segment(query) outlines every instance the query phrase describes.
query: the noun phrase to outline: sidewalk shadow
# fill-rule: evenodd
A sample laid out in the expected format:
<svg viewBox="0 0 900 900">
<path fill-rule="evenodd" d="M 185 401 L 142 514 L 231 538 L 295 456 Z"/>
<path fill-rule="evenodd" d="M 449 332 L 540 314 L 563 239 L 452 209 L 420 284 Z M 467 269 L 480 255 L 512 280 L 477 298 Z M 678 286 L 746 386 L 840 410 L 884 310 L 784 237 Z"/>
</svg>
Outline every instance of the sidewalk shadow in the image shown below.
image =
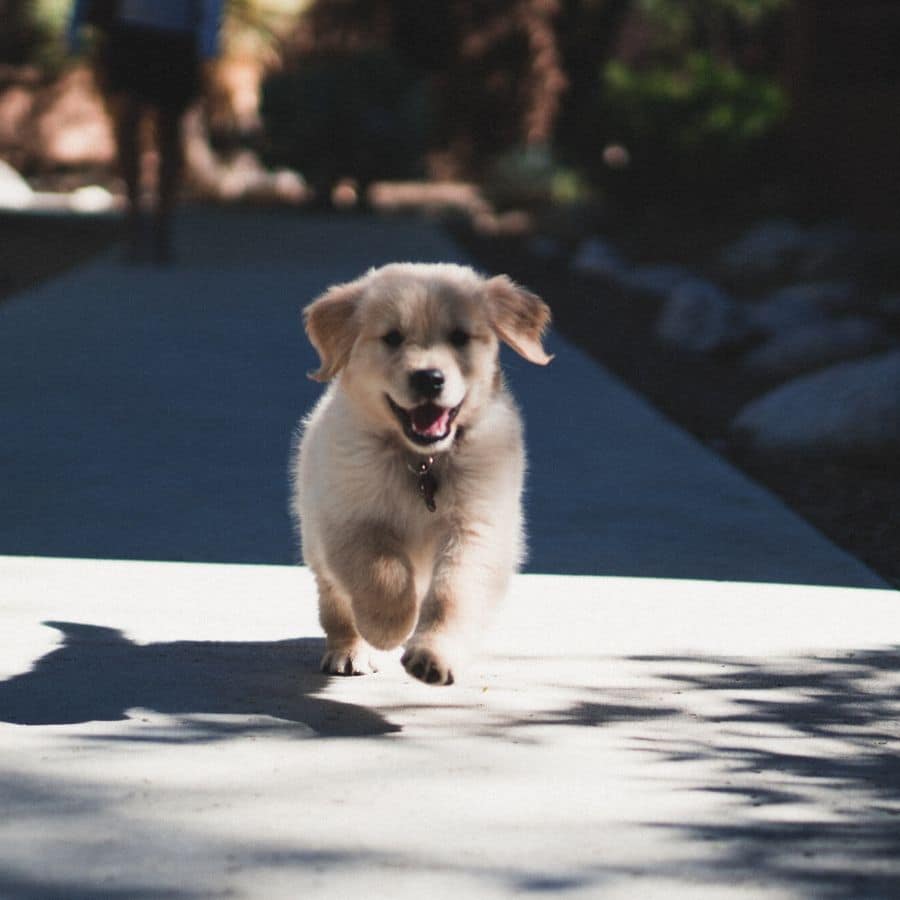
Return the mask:
<svg viewBox="0 0 900 900">
<path fill-rule="evenodd" d="M 140 729 L 146 734 L 120 735 L 116 739 L 172 742 L 209 741 L 297 726 L 297 737 L 309 736 L 310 728 L 320 737 L 355 737 L 383 735 L 401 730 L 373 710 L 316 696 L 329 679 L 317 671 L 325 640 L 312 638 L 267 642 L 223 642 L 181 641 L 141 645 L 133 643 L 118 629 L 94 625 L 63 622 L 44 622 L 62 633 L 63 643 L 36 662 L 31 670 L 0 683 L 0 721 L 24 725 L 56 725 L 127 720 L 127 711 L 140 708 L 183 719 L 173 727 Z"/>
<path fill-rule="evenodd" d="M 662 678 L 685 692 L 712 693 L 731 703 L 703 719 L 716 727 L 716 740 L 683 742 L 655 739 L 650 751 L 673 763 L 710 762 L 726 768 L 727 782 L 699 785 L 697 789 L 730 795 L 740 804 L 726 819 L 703 822 L 655 823 L 721 849 L 715 863 L 717 872 L 802 890 L 804 895 L 848 900 L 858 897 L 900 897 L 900 735 L 897 724 L 900 701 L 900 645 L 786 662 L 745 660 L 722 657 L 630 657 L 656 666 Z M 702 674 L 673 673 L 670 667 L 703 663 Z M 802 815 L 779 812 L 783 806 L 804 811 Z"/>
</svg>

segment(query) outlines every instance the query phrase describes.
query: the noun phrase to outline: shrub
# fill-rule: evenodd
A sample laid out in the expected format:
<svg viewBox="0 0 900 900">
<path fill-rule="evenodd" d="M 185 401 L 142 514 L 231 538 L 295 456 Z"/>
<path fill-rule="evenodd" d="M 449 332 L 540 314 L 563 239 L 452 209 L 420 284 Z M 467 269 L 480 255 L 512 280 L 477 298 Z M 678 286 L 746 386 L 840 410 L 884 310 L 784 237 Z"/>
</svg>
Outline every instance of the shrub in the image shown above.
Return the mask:
<svg viewBox="0 0 900 900">
<path fill-rule="evenodd" d="M 742 155 L 776 131 L 786 112 L 786 98 L 781 88 L 770 78 L 745 72 L 728 63 L 716 62 L 709 53 L 696 52 L 689 55 L 683 68 L 678 70 L 655 67 L 642 71 L 618 61 L 609 62 L 603 74 L 604 91 L 608 133 L 629 147 L 635 162 L 658 162 L 670 158 L 692 167 L 703 166 L 724 155 Z"/>
<path fill-rule="evenodd" d="M 353 53 L 301 57 L 289 70 L 271 75 L 263 84 L 261 110 L 268 142 L 267 155 L 273 163 L 299 169 L 312 184 L 326 185 L 343 176 L 352 176 L 364 183 L 376 177 L 404 178 L 420 175 L 429 121 L 428 93 L 423 78 L 418 78 L 388 50 L 368 49 Z"/>
<path fill-rule="evenodd" d="M 592 180 L 610 195 L 628 203 L 709 202 L 730 197 L 756 195 L 775 167 L 777 142 L 787 113 L 787 97 L 776 76 L 781 43 L 779 15 L 785 0 L 630 0 L 617 24 L 616 41 L 610 41 L 608 56 L 596 60 L 593 90 L 581 90 L 579 109 L 570 111 L 569 120 L 577 118 L 581 129 L 563 131 L 564 151 L 586 169 Z M 617 153 L 604 157 L 604 148 L 617 145 Z M 609 164 L 610 159 L 626 160 L 617 166 Z"/>
<path fill-rule="evenodd" d="M 614 60 L 608 64 L 603 74 L 604 98 L 601 112 L 603 129 L 612 141 L 627 148 L 629 164 L 622 172 L 605 171 L 596 159 L 590 169 L 614 192 L 640 202 L 705 204 L 736 201 L 754 195 L 773 174 L 773 147 L 788 107 L 784 92 L 771 78 L 748 73 L 699 51 L 689 56 L 684 67 L 677 71 L 656 67 L 641 71 Z"/>
</svg>

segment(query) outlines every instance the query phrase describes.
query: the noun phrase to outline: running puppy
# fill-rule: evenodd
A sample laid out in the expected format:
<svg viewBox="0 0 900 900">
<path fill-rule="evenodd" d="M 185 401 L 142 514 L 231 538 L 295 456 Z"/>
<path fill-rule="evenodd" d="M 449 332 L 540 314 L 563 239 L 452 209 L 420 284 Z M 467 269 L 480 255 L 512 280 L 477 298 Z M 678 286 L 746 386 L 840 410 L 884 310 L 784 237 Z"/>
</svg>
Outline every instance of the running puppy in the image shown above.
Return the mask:
<svg viewBox="0 0 900 900">
<path fill-rule="evenodd" d="M 499 340 L 531 362 L 545 366 L 550 360 L 540 341 L 551 315 L 545 303 L 503 276 L 486 279 L 458 264 L 401 264 L 374 269 L 356 281 L 332 287 L 304 310 L 306 331 L 322 362 L 311 378 L 331 384 L 304 423 L 293 466 L 292 511 L 299 522 L 304 558 L 317 577 L 321 623 L 328 639 L 322 671 L 350 676 L 372 672 L 371 647 L 385 650 L 407 644 L 401 663 L 412 676 L 431 684 L 452 684 L 496 602 L 502 597 L 523 553 L 521 498 L 524 469 L 521 420 L 499 369 Z"/>
</svg>

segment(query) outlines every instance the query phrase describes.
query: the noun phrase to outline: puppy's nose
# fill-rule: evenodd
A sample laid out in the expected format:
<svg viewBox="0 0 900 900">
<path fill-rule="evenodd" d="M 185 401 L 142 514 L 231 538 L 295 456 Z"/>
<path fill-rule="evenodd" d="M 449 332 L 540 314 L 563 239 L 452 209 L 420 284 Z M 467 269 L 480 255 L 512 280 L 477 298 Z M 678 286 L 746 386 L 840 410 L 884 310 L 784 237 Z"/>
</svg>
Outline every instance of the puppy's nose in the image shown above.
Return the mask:
<svg viewBox="0 0 900 900">
<path fill-rule="evenodd" d="M 409 377 L 410 387 L 415 394 L 430 399 L 439 395 L 444 385 L 444 375 L 442 371 L 438 369 L 421 369 L 411 373 Z"/>
</svg>

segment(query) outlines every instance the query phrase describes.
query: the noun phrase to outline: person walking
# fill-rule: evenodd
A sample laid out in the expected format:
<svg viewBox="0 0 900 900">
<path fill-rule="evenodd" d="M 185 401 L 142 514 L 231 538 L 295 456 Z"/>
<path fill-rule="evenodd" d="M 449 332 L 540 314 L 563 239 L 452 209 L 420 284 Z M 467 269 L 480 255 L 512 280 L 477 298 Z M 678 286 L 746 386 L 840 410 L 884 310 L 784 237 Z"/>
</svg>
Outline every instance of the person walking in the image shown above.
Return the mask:
<svg viewBox="0 0 900 900">
<path fill-rule="evenodd" d="M 223 0 L 75 0 L 69 27 L 69 48 L 79 50 L 83 26 L 91 25 L 97 33 L 95 61 L 98 78 L 114 124 L 119 166 L 125 183 L 128 200 L 126 258 L 136 263 L 148 255 L 159 264 L 171 262 L 174 257 L 172 219 L 183 168 L 181 125 L 184 112 L 202 91 L 202 63 L 218 55 Z M 154 204 L 148 222 L 141 208 L 141 125 L 146 116 L 154 119 L 158 160 Z"/>
</svg>

